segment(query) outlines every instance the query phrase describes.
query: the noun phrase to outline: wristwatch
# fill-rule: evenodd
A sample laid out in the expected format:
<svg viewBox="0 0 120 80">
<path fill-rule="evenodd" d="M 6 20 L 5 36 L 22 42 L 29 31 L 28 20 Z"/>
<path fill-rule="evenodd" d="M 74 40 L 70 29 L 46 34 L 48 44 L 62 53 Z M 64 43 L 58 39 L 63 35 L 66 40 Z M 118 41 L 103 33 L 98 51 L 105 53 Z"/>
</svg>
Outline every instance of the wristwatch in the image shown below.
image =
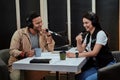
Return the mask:
<svg viewBox="0 0 120 80">
<path fill-rule="evenodd" d="M 80 57 L 79 56 L 79 53 L 77 51 L 75 54 L 76 58 Z"/>
</svg>

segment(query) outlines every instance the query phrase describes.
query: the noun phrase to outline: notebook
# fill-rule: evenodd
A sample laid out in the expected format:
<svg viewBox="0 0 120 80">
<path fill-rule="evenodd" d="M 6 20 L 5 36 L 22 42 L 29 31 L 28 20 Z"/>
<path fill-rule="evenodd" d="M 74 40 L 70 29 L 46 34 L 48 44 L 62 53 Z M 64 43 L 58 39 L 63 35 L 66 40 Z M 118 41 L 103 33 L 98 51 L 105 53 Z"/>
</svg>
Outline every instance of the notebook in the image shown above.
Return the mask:
<svg viewBox="0 0 120 80">
<path fill-rule="evenodd" d="M 29 63 L 49 63 L 51 59 L 33 59 L 29 61 L 31 62 Z"/>
</svg>

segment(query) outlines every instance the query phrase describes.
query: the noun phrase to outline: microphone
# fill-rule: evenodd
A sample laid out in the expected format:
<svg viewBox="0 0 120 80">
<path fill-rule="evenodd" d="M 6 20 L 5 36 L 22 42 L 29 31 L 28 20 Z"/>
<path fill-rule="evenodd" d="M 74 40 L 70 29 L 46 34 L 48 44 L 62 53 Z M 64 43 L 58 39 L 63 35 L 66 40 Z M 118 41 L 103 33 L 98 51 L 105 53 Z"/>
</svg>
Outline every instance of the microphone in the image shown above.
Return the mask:
<svg viewBox="0 0 120 80">
<path fill-rule="evenodd" d="M 46 29 L 46 32 L 49 32 L 53 35 L 62 37 L 63 36 L 59 34 L 48 29 Z"/>
<path fill-rule="evenodd" d="M 44 31 L 51 33 L 52 37 L 55 42 L 55 49 L 53 50 L 59 50 L 60 48 L 57 48 L 63 45 L 69 44 L 67 43 L 69 42 L 67 37 L 62 35 L 62 34 L 54 32 L 48 29 L 47 29 Z M 63 48 L 61 48 L 61 49 L 62 49 Z"/>
<path fill-rule="evenodd" d="M 86 36 L 89 32 L 87 31 L 80 31 L 82 32 L 78 34 L 81 35 L 83 40 L 82 39 L 82 44 Z"/>
<path fill-rule="evenodd" d="M 87 33 L 88 35 L 88 31 L 81 31 L 81 33 L 79 34 L 81 34 L 84 39 Z"/>
</svg>

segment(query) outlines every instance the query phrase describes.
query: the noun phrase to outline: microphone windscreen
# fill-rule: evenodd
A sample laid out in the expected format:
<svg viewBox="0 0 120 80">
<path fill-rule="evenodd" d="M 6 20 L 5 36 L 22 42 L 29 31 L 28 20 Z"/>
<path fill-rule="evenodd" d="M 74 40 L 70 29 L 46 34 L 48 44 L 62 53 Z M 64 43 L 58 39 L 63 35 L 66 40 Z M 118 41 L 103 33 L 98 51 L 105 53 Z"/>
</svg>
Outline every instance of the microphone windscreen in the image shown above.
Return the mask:
<svg viewBox="0 0 120 80">
<path fill-rule="evenodd" d="M 46 29 L 46 33 L 47 32 L 50 30 Z"/>
</svg>

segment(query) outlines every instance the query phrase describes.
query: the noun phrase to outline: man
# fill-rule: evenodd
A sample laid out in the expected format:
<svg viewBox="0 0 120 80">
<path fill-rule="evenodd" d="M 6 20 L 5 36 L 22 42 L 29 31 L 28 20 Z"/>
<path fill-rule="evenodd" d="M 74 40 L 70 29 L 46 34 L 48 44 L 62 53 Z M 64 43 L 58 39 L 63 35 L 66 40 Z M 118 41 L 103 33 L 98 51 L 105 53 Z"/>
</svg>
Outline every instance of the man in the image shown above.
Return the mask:
<svg viewBox="0 0 120 80">
<path fill-rule="evenodd" d="M 10 49 L 10 57 L 9 62 L 10 70 L 10 74 L 11 80 L 20 80 L 20 72 L 21 71 L 12 69 L 12 63 L 18 60 L 22 59 L 26 57 L 30 57 L 34 56 L 35 52 L 34 49 L 37 48 L 41 48 L 42 51 L 53 51 L 54 49 L 55 42 L 54 41 L 52 38 L 51 34 L 44 29 L 42 29 L 42 20 L 40 16 L 40 15 L 35 12 L 33 12 L 27 19 L 27 27 L 25 28 L 20 29 L 15 32 L 11 40 Z M 29 76 L 29 80 L 31 79 L 35 79 L 35 80 L 39 79 L 39 80 L 44 77 L 44 73 L 46 72 L 36 71 L 29 71 L 27 72 L 26 70 L 26 76 L 24 77 Z M 38 75 L 35 74 L 40 74 Z"/>
</svg>

